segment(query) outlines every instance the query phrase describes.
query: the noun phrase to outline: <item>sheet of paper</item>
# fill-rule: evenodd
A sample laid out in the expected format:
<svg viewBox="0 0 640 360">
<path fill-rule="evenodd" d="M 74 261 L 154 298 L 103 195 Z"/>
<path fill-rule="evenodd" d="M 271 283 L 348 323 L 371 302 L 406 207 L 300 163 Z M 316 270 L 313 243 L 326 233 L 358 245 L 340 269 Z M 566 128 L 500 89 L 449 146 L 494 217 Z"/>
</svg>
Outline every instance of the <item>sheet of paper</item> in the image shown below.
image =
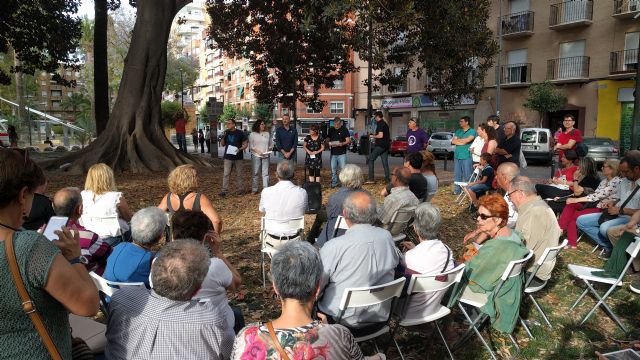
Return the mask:
<svg viewBox="0 0 640 360">
<path fill-rule="evenodd" d="M 454 184 L 459 186 L 464 187 L 468 185 L 468 183 L 466 182 L 454 182 Z"/>
<path fill-rule="evenodd" d="M 60 229 L 68 223 L 68 217 L 53 216 L 50 219 L 44 230 L 44 236 L 51 241 L 54 241 L 59 239 L 58 235 L 53 232 Z"/>
<path fill-rule="evenodd" d="M 315 159 L 316 157 L 316 155 L 314 154 L 312 155 L 310 155 L 311 160 L 312 159 Z"/>
<path fill-rule="evenodd" d="M 236 147 L 232 145 L 228 145 L 227 147 L 226 154 L 232 155 L 236 155 L 237 154 L 239 149 Z"/>
</svg>

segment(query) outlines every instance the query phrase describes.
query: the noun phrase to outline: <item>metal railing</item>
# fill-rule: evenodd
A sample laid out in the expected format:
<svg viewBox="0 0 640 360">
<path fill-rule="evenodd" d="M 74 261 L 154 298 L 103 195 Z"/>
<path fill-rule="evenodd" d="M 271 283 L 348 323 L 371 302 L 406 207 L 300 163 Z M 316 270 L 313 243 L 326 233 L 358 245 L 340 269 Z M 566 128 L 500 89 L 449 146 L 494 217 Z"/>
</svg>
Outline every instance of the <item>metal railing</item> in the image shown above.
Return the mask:
<svg viewBox="0 0 640 360">
<path fill-rule="evenodd" d="M 590 0 L 576 0 L 574 1 L 567 1 L 552 5 L 551 4 L 549 26 L 555 26 L 579 21 L 592 20 L 593 14 L 593 2 Z"/>
<path fill-rule="evenodd" d="M 534 13 L 531 11 L 524 11 L 522 12 L 514 13 L 507 15 L 503 16 L 501 22 L 502 28 L 502 32 L 503 36 L 523 32 L 533 32 L 534 17 Z"/>
<path fill-rule="evenodd" d="M 640 11 L 640 0 L 614 0 L 614 8 L 613 15 L 618 15 L 622 14 L 635 12 Z"/>
<path fill-rule="evenodd" d="M 609 72 L 611 74 L 631 72 L 635 72 L 638 65 L 638 49 L 630 49 L 626 50 L 623 50 L 610 53 L 610 57 Z"/>
<path fill-rule="evenodd" d="M 510 64 L 501 66 L 501 84 L 513 84 L 530 83 L 531 79 L 531 63 L 521 63 L 517 64 Z"/>
<path fill-rule="evenodd" d="M 567 57 L 547 60 L 547 79 L 550 80 L 577 79 L 584 78 L 588 78 L 589 74 L 589 66 L 590 58 L 587 56 L 577 56 L 573 57 Z"/>
</svg>

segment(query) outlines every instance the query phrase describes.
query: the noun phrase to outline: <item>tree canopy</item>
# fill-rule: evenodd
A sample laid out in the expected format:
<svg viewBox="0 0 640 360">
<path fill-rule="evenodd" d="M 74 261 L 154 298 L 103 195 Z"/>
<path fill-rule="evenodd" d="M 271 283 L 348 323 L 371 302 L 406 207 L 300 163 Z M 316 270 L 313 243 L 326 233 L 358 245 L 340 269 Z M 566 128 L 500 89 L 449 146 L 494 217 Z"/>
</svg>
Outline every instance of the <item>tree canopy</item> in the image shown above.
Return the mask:
<svg viewBox="0 0 640 360">
<path fill-rule="evenodd" d="M 523 105 L 526 108 L 538 112 L 540 125 L 541 127 L 544 116 L 547 112 L 553 112 L 561 109 L 564 105 L 566 101 L 566 97 L 563 91 L 557 88 L 548 81 L 540 83 L 534 84 L 530 86 L 528 95 Z"/>
</svg>

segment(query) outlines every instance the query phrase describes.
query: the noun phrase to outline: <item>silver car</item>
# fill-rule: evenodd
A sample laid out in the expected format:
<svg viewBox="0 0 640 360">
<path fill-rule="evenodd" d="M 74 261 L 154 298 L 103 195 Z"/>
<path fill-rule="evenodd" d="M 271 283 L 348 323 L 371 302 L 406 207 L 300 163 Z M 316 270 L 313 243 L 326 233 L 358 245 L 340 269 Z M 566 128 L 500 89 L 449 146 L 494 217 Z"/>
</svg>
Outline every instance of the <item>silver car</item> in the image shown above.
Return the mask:
<svg viewBox="0 0 640 360">
<path fill-rule="evenodd" d="M 584 144 L 588 147 L 588 152 L 587 156 L 593 158 L 596 163 L 600 164 L 609 159 L 619 159 L 619 149 L 615 145 L 614 141 L 610 138 L 598 137 L 593 138 L 584 138 L 583 140 Z"/>
<path fill-rule="evenodd" d="M 455 145 L 452 145 L 451 142 L 454 134 L 450 132 L 434 132 L 431 136 L 428 142 L 427 150 L 433 153 L 436 157 L 440 156 L 452 158 L 455 150 Z"/>
</svg>

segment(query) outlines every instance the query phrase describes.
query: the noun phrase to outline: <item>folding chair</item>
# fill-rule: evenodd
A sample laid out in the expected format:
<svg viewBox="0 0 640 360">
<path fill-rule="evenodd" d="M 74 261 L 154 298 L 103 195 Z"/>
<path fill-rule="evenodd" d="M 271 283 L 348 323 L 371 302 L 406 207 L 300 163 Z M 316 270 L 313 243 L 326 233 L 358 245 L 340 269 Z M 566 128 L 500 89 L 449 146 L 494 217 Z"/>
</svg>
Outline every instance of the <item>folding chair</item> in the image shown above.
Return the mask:
<svg viewBox="0 0 640 360">
<path fill-rule="evenodd" d="M 406 237 L 405 231 L 411 223 L 414 217 L 416 206 L 403 208 L 398 209 L 392 216 L 391 220 L 388 226 L 387 230 L 392 234 L 394 242 L 398 242 L 404 240 Z"/>
<path fill-rule="evenodd" d="M 568 240 L 566 238 L 559 246 L 546 248 L 541 256 L 535 264 L 534 267 L 526 281 L 524 287 L 524 292 L 532 302 L 537 310 L 541 315 L 548 326 L 552 329 L 553 327 L 545 313 L 532 295 L 533 294 L 541 290 L 546 286 L 547 282 L 546 280 L 540 285 L 531 285 L 541 266 L 544 264 L 555 260 L 561 251 L 568 244 Z M 520 317 L 520 321 L 530 338 L 534 338 L 530 331 L 524 320 Z"/>
<path fill-rule="evenodd" d="M 74 314 L 69 314 L 69 321 L 72 331 L 72 337 L 78 337 L 83 339 L 93 354 L 99 354 L 103 353 L 106 346 L 106 325 L 98 322 L 86 317 L 82 317 Z"/>
<path fill-rule="evenodd" d="M 602 306 L 604 311 L 618 324 L 623 331 L 627 332 L 626 328 L 605 302 L 608 296 L 619 286 L 623 285 L 622 279 L 635 258 L 637 257 L 640 250 L 640 237 L 635 237 L 635 241 L 627 247 L 626 252 L 631 256 L 618 278 L 606 277 L 600 277 L 591 274 L 595 271 L 602 271 L 602 269 L 593 268 L 589 267 L 570 264 L 568 267 L 570 272 L 575 276 L 583 280 L 587 287 L 570 309 L 570 311 L 574 309 L 583 298 L 590 292 L 598 301 L 582 320 L 579 325 L 584 324 L 588 319 L 595 312 L 598 307 Z M 595 283 L 609 284 L 610 287 L 601 298 L 592 285 Z"/>
<path fill-rule="evenodd" d="M 140 287 L 144 288 L 145 284 L 142 282 L 132 282 L 128 283 L 120 282 L 116 282 L 105 279 L 101 276 L 92 271 L 89 274 L 97 288 L 100 299 L 100 307 L 104 314 L 108 316 L 108 303 L 107 298 L 113 296 L 114 293 L 119 289 L 130 286 L 131 287 Z"/>
<path fill-rule="evenodd" d="M 465 317 L 470 323 L 469 329 L 463 335 L 452 347 L 456 348 L 467 339 L 471 331 L 475 332 L 491 356 L 492 359 L 497 360 L 497 359 L 491 348 L 482 336 L 477 326 L 482 324 L 488 319 L 488 315 L 481 312 L 473 321 L 462 305 L 465 304 L 473 307 L 479 309 L 485 305 L 489 301 L 493 301 L 489 297 L 489 295 L 493 296 L 498 293 L 507 280 L 514 277 L 520 276 L 525 265 L 533 256 L 531 249 L 525 258 L 518 260 L 511 261 L 508 265 L 503 273 L 499 282 L 491 294 L 477 293 L 471 291 L 469 287 L 465 289 L 459 301 L 458 305 Z M 520 348 L 512 334 L 507 334 L 516 349 L 519 354 Z"/>
<path fill-rule="evenodd" d="M 333 237 L 336 237 L 338 233 L 339 230 L 348 230 L 349 228 L 343 216 L 339 215 L 336 219 L 336 220 L 333 233 Z"/>
<path fill-rule="evenodd" d="M 481 172 L 480 168 L 475 168 L 473 172 L 467 182 L 468 183 L 475 181 L 480 177 Z M 456 203 L 460 205 L 464 201 L 465 197 L 469 197 L 467 193 L 462 189 L 460 194 L 458 194 L 455 200 Z M 471 200 L 470 197 L 469 200 Z"/>
<path fill-rule="evenodd" d="M 408 327 L 434 322 L 441 338 L 452 360 L 453 358 L 451 351 L 444 337 L 438 324 L 437 320 L 443 318 L 452 312 L 448 307 L 438 304 L 438 310 L 429 315 L 419 318 L 407 318 L 406 314 L 408 310 L 412 295 L 420 293 L 434 294 L 440 292 L 444 292 L 452 285 L 458 286 L 462 278 L 464 272 L 465 264 L 461 264 L 453 269 L 441 274 L 427 275 L 416 274 L 412 275 L 406 292 L 406 297 L 402 309 L 401 315 L 398 319 L 399 321 L 398 325 L 404 327 Z M 446 276 L 446 280 L 442 281 L 436 280 L 436 278 Z M 456 288 L 452 292 L 456 294 Z"/>
<path fill-rule="evenodd" d="M 266 287 L 265 253 L 271 257 L 279 250 L 266 242 L 268 238 L 268 232 L 277 233 L 296 233 L 297 231 L 300 239 L 304 238 L 304 217 L 282 220 L 268 219 L 262 216 L 261 221 L 260 237 L 261 245 L 261 265 L 262 271 L 263 287 Z"/>
<path fill-rule="evenodd" d="M 346 310 L 354 308 L 370 306 L 380 304 L 391 301 L 389 308 L 389 315 L 386 321 L 380 322 L 384 326 L 375 329 L 372 333 L 354 337 L 357 343 L 372 340 L 382 335 L 386 334 L 390 335 L 399 353 L 402 360 L 404 359 L 401 349 L 390 331 L 389 323 L 395 303 L 396 299 L 401 295 L 406 279 L 403 277 L 387 283 L 380 285 L 368 287 L 350 288 L 345 288 L 339 307 L 339 312 L 335 319 L 336 324 L 340 322 Z M 373 340 L 377 352 L 379 352 L 377 343 Z"/>
</svg>

